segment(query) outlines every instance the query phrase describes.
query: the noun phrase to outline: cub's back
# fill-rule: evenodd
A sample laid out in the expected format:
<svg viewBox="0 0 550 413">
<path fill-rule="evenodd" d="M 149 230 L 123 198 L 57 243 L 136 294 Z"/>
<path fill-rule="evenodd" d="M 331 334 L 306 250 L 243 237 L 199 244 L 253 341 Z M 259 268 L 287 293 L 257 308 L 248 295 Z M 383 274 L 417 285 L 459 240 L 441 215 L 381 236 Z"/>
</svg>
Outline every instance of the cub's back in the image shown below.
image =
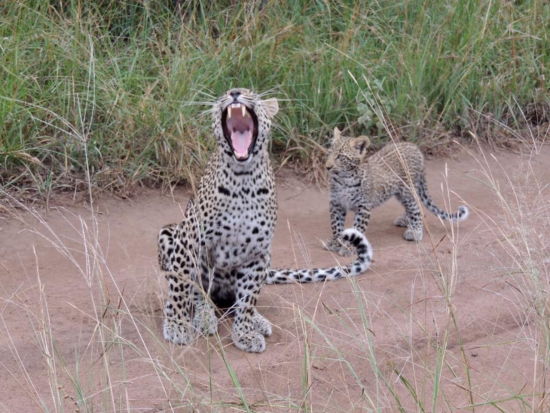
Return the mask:
<svg viewBox="0 0 550 413">
<path fill-rule="evenodd" d="M 385 146 L 373 155 L 369 157 L 364 165 L 371 177 L 380 183 L 386 183 L 395 182 L 396 184 L 404 182 L 402 180 L 408 181 L 409 173 L 414 182 L 424 173 L 424 158 L 418 147 L 414 144 L 406 142 L 396 144 L 392 143 Z"/>
</svg>

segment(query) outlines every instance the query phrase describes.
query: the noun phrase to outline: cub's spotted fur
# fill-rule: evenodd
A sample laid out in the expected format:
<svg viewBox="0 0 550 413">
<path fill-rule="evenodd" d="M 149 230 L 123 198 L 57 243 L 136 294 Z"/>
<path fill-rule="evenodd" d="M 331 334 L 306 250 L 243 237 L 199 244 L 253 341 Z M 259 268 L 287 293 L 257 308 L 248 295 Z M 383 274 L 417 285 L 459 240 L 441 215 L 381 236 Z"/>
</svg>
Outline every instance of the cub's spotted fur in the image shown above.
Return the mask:
<svg viewBox="0 0 550 413">
<path fill-rule="evenodd" d="M 335 128 L 333 141 L 326 164 L 330 179 L 330 212 L 333 237 L 325 243 L 329 250 L 337 251 L 342 255 L 349 255 L 349 249 L 342 245 L 340 238 L 344 227 L 346 212 L 350 210 L 355 212 L 354 228 L 364 234 L 369 222 L 371 210 L 395 196 L 405 208 L 405 213 L 394 221 L 395 226 L 406 227 L 404 238 L 410 241 L 420 241 L 423 235 L 423 226 L 421 213 L 411 188 L 414 188 L 419 198 L 431 212 L 445 220 L 459 221 L 468 218 L 468 209 L 464 206 L 460 206 L 457 213 L 450 214 L 437 207 L 428 194 L 425 178 L 424 156 L 415 144 L 407 143 L 389 144 L 373 155 L 366 159 L 366 150 L 370 143 L 369 138 L 363 136 L 356 138 L 342 136 L 339 130 Z"/>
<path fill-rule="evenodd" d="M 217 150 L 211 157 L 195 198 L 189 201 L 182 223 L 162 227 L 159 236 L 159 264 L 169 282 L 168 299 L 165 306 L 163 328 L 165 338 L 173 343 L 189 344 L 198 332 L 213 334 L 217 332 L 217 320 L 213 304 L 222 307 L 232 307 L 234 312 L 232 339 L 237 348 L 250 352 L 262 352 L 265 348 L 265 336 L 271 335 L 272 325 L 256 310 L 256 300 L 263 284 L 322 281 L 357 275 L 367 269 L 372 259 L 372 249 L 364 235 L 353 229 L 341 232 L 342 240 L 357 251 L 358 258 L 352 265 L 323 269 L 301 270 L 282 270 L 270 269 L 271 247 L 277 215 L 275 184 L 267 150 L 268 140 L 272 119 L 278 111 L 277 99 L 262 100 L 258 95 L 244 89 L 233 89 L 224 94 L 213 107 L 213 127 L 218 146 Z"/>
</svg>

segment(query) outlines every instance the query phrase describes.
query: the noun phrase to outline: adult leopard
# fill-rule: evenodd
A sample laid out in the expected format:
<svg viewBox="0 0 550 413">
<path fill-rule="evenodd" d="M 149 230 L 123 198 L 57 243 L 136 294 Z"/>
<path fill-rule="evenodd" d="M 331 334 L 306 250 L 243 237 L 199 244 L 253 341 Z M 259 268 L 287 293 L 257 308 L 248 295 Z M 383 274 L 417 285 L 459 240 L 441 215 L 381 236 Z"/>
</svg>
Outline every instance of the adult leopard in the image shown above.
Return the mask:
<svg viewBox="0 0 550 413">
<path fill-rule="evenodd" d="M 271 324 L 255 309 L 257 298 L 263 284 L 324 281 L 360 274 L 368 268 L 372 259 L 372 249 L 364 235 L 352 229 L 343 232 L 342 240 L 356 249 L 358 257 L 351 265 L 323 269 L 291 270 L 270 269 L 271 247 L 277 216 L 277 205 L 274 178 L 267 149 L 272 120 L 278 111 L 277 99 L 262 100 L 260 96 L 246 89 L 232 89 L 222 96 L 213 106 L 213 127 L 218 146 L 211 158 L 201 181 L 195 199 L 189 200 L 182 223 L 162 227 L 159 236 L 159 263 L 167 278 L 169 288 L 163 325 L 164 337 L 170 342 L 188 345 L 200 330 L 203 334 L 214 334 L 217 330 L 217 320 L 213 305 L 232 306 L 234 311 L 232 339 L 237 348 L 249 352 L 261 352 L 265 350 L 265 337 L 272 334 Z"/>
</svg>

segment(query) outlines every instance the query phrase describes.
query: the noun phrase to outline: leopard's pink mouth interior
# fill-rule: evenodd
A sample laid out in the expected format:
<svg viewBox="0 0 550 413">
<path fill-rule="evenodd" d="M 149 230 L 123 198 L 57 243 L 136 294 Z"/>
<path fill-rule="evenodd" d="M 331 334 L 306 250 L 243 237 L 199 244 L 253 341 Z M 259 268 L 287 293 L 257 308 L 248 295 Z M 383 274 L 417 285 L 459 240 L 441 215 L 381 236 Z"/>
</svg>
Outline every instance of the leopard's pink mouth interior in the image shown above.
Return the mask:
<svg viewBox="0 0 550 413">
<path fill-rule="evenodd" d="M 226 110 L 225 123 L 225 128 L 228 136 L 226 136 L 232 147 L 236 160 L 247 160 L 253 143 L 255 128 L 255 123 L 250 111 L 245 105 L 238 103 L 231 103 Z"/>
</svg>

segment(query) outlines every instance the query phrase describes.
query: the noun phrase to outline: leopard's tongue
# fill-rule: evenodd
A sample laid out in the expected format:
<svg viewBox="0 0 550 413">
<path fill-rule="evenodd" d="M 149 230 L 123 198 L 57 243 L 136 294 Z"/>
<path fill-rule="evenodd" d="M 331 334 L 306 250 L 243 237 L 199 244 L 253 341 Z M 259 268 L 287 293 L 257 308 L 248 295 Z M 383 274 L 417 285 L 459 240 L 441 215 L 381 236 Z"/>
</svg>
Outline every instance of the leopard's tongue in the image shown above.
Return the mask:
<svg viewBox="0 0 550 413">
<path fill-rule="evenodd" d="M 231 133 L 231 139 L 234 152 L 237 159 L 246 159 L 248 156 L 248 149 L 250 146 L 252 139 L 252 134 L 250 130 L 242 132 L 236 131 Z"/>
</svg>

